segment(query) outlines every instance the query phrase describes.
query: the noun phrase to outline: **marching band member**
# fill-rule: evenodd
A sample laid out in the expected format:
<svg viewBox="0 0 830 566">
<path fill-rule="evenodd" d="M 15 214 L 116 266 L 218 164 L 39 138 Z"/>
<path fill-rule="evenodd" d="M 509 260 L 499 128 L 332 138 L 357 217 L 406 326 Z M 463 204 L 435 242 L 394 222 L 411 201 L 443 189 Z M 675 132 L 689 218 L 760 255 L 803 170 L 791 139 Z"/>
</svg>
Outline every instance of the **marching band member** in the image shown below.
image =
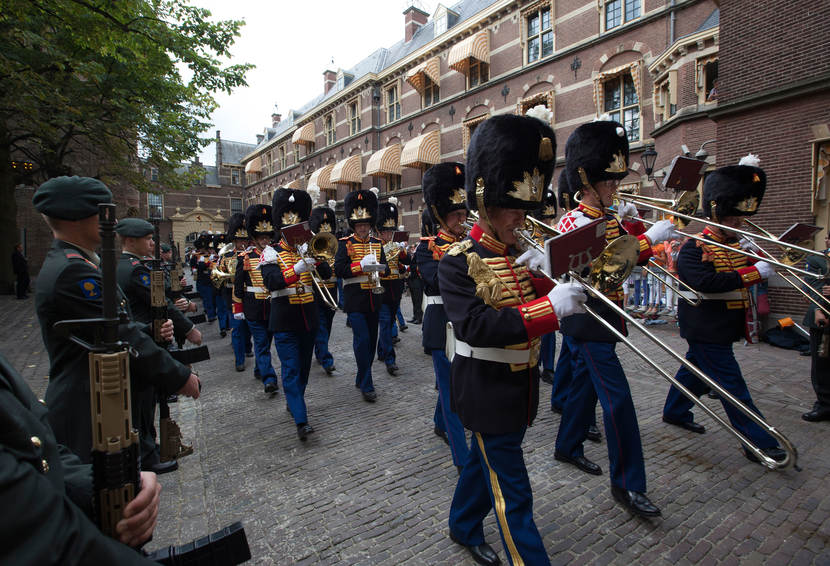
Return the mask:
<svg viewBox="0 0 830 566">
<path fill-rule="evenodd" d="M 301 256 L 298 249 L 289 245 L 283 237 L 273 248 L 266 248 L 259 265 L 266 286 L 271 292 L 271 311 L 269 328 L 274 334 L 274 342 L 280 359 L 282 380 L 288 409 L 294 419 L 299 439 L 305 441 L 308 435 L 315 431 L 309 423 L 304 395 L 307 387 L 315 339 L 319 327 L 318 308 L 314 296 L 312 274 L 316 262 L 312 259 Z M 311 212 L 311 197 L 306 191 L 294 189 L 280 188 L 274 193 L 272 211 L 275 230 L 307 221 Z M 332 275 L 328 263 L 322 262 L 316 268 L 321 279 L 327 279 Z"/>
<path fill-rule="evenodd" d="M 274 231 L 272 220 L 271 205 L 250 205 L 245 213 L 245 227 L 253 245 L 238 255 L 234 283 L 233 306 L 233 317 L 246 323 L 253 339 L 255 359 L 255 377 L 262 380 L 265 394 L 276 394 L 279 390 L 275 371 L 272 364 L 271 349 L 272 333 L 269 329 L 269 324 L 271 304 L 269 292 L 265 285 L 259 265 L 264 250 L 270 245 L 274 238 Z"/>
<path fill-rule="evenodd" d="M 231 330 L 231 341 L 235 359 L 235 369 L 239 372 L 244 371 L 246 352 L 251 349 L 251 334 L 246 320 L 235 317 L 233 307 L 235 302 L 234 293 L 236 269 L 240 254 L 247 249 L 249 241 L 249 236 L 245 227 L 245 218 L 243 213 L 234 213 L 229 219 L 229 224 L 226 236 L 226 241 L 233 242 L 233 249 L 228 251 L 219 261 L 219 270 L 226 273 L 230 273 L 232 277 L 224 282 L 221 290 L 222 298 L 228 311 L 231 315 L 229 322 Z"/>
<path fill-rule="evenodd" d="M 437 235 L 431 238 L 422 238 L 416 251 L 417 262 L 423 281 L 425 304 L 422 330 L 423 334 L 422 341 L 424 349 L 431 353 L 438 391 L 434 420 L 436 434 L 444 439 L 450 447 L 453 463 L 460 472 L 469 455 L 469 450 L 465 430 L 458 416 L 452 409 L 450 393 L 450 364 L 445 351 L 447 318 L 441 298 L 438 277 L 438 264 L 451 245 L 463 238 L 466 233 L 465 223 L 467 218 L 466 194 L 464 188 L 464 166 L 460 163 L 448 162 L 435 165 L 424 173 L 422 184 L 426 206 L 425 215 L 429 214 L 437 229 Z"/>
<path fill-rule="evenodd" d="M 199 235 L 194 242 L 194 251 L 190 257 L 190 266 L 194 276 L 197 291 L 202 301 L 203 308 L 207 317 L 208 323 L 216 320 L 215 294 L 210 277 L 213 265 L 210 258 L 210 248 L 212 236 L 209 232 L 203 231 Z"/>
<path fill-rule="evenodd" d="M 393 237 L 398 224 L 398 216 L 397 198 L 389 197 L 388 202 L 383 204 L 379 205 L 376 226 L 376 231 L 382 244 L 389 269 L 388 275 L 384 275 L 381 279 L 384 291 L 378 317 L 379 325 L 377 352 L 379 360 L 384 362 L 388 373 L 394 376 L 399 371 L 396 360 L 393 338 L 393 328 L 395 324 L 396 313 L 399 312 L 404 283 L 401 271 L 410 261 L 403 242 L 394 242 Z"/>
<path fill-rule="evenodd" d="M 326 305 L 322 298 L 315 291 L 315 296 L 318 306 L 319 319 L 320 323 L 316 336 L 314 349 L 315 357 L 329 376 L 336 370 L 333 357 L 329 350 L 329 342 L 335 310 Z M 329 200 L 326 206 L 320 206 L 312 209 L 309 224 L 310 230 L 316 234 L 325 233 L 333 234 L 336 226 L 335 210 L 336 200 Z M 335 276 L 319 283 L 327 288 L 333 299 L 337 302 L 338 296 Z M 333 271 L 334 259 L 333 256 L 329 262 L 329 266 Z M 312 195 L 312 203 L 316 200 Z"/>
<path fill-rule="evenodd" d="M 214 285 L 214 301 L 220 334 L 222 338 L 227 337 L 227 331 L 230 326 L 229 320 L 231 312 L 225 302 L 223 288 L 223 283 L 219 281 L 218 286 Z M 213 253 L 211 257 L 212 263 L 216 266 L 221 266 L 224 256 L 219 253 L 222 249 L 227 241 L 225 233 L 214 233 L 212 240 Z"/>
<path fill-rule="evenodd" d="M 768 278 L 773 272 L 772 266 L 764 261 L 753 262 L 751 258 L 728 249 L 741 247 L 735 232 L 712 226 L 705 228 L 700 236 L 714 243 L 708 245 L 690 238 L 680 250 L 677 265 L 679 278 L 704 296 L 699 306 L 692 306 L 682 300 L 678 306 L 678 319 L 681 336 L 687 340 L 689 347 L 686 358 L 758 415 L 763 416 L 754 404 L 733 352 L 732 343 L 748 335 L 747 310 L 751 305 L 748 288 Z M 706 217 L 726 226 L 738 228 L 745 217 L 755 214 L 765 192 L 767 175 L 757 165 L 757 157 L 742 158 L 740 165 L 723 167 L 709 174 L 704 181 L 702 208 Z M 775 439 L 728 402 L 721 400 L 731 424 L 768 456 L 780 462 L 787 453 L 779 447 Z M 704 427 L 694 422 L 691 410 L 693 403 L 672 386 L 668 394 L 663 411 L 663 421 L 697 433 L 705 433 Z M 699 397 L 710 389 L 682 365 L 676 375 L 676 379 Z M 744 449 L 745 456 L 752 461 L 757 461 L 756 456 Z"/>
<path fill-rule="evenodd" d="M 541 376 L 541 380 L 549 384 L 553 384 L 555 354 L 556 350 L 556 335 L 554 331 L 542 337 L 540 357 L 542 367 Z M 542 207 L 535 211 L 529 212 L 533 217 L 543 222 L 552 226 L 557 215 L 556 195 L 551 187 L 547 187 L 542 202 Z M 538 234 L 534 231 L 534 238 L 542 247 L 546 238 L 546 234 Z"/>
<path fill-rule="evenodd" d="M 451 363 L 451 385 L 452 405 L 464 426 L 473 433 L 469 455 L 459 476 L 449 516 L 450 538 L 467 548 L 479 564 L 500 564 L 499 558 L 485 541 L 482 521 L 493 507 L 509 563 L 543 565 L 551 563 L 533 519 L 531 488 L 521 448 L 525 432 L 536 416 L 539 396 L 538 360 L 541 336 L 556 329 L 560 319 L 581 310 L 585 292 L 574 284 L 561 284 L 552 289 L 549 280 L 538 278 L 516 260 L 517 228 L 524 228 L 525 211 L 537 208 L 550 181 L 555 161 L 555 137 L 549 124 L 528 116 L 496 115 L 479 125 L 469 143 L 465 185 L 469 207 L 478 209 L 479 219 L 467 238 L 450 246 L 438 265 L 438 279 L 445 312 L 454 329 L 454 357 Z M 539 262 L 526 254 L 531 265 Z"/>
<path fill-rule="evenodd" d="M 348 322 L 353 332 L 353 348 L 357 366 L 355 386 L 360 389 L 364 400 L 371 403 L 375 402 L 377 398 L 372 378 L 371 366 L 375 356 L 378 332 L 378 315 L 382 299 L 373 292 L 374 284 L 368 271 L 362 269 L 370 265 L 385 264 L 386 260 L 380 240 L 371 236 L 370 233 L 377 217 L 378 200 L 374 191 L 356 190 L 346 195 L 344 202 L 346 218 L 354 233 L 339 240 L 339 245 L 335 260 L 335 274 L 343 280 L 343 300 Z"/>
<path fill-rule="evenodd" d="M 572 338 L 571 347 L 573 375 L 556 440 L 555 459 L 572 464 L 587 473 L 598 475 L 602 473 L 600 467 L 584 457 L 583 443 L 593 418 L 597 396 L 602 404 L 610 465 L 611 492 L 614 498 L 636 515 L 647 517 L 660 516 L 660 510 L 645 496 L 646 484 L 643 454 L 636 414 L 627 379 L 615 351 L 617 338 L 598 321 L 587 314 L 580 314 L 563 322 L 561 333 Z M 598 218 L 606 219 L 606 238 L 609 242 L 626 233 L 618 218 L 608 211 L 620 180 L 628 174 L 629 144 L 624 128 L 617 122 L 601 120 L 579 126 L 567 140 L 565 150 L 567 183 L 572 188 L 579 187 L 583 195 L 579 206 L 562 217 L 558 225 L 559 232 L 567 232 Z M 643 263 L 651 257 L 651 246 L 672 236 L 674 228 L 669 220 L 658 222 L 642 235 L 638 236 L 640 253 L 638 262 Z M 624 320 L 597 297 L 589 297 L 588 305 L 621 332 L 626 333 Z M 622 304 L 623 292 L 621 286 L 605 294 L 618 304 Z"/>
</svg>

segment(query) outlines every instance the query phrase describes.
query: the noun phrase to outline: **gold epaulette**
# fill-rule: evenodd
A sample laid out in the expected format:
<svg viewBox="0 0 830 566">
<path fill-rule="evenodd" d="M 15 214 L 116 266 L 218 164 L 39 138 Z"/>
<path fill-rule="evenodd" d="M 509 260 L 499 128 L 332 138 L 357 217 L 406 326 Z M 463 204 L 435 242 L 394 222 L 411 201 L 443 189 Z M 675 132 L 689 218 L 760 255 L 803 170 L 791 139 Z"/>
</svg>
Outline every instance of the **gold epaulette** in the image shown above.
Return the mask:
<svg viewBox="0 0 830 566">
<path fill-rule="evenodd" d="M 455 256 L 464 253 L 468 250 L 473 246 L 473 240 L 464 240 L 462 241 L 451 244 L 446 253 L 452 256 Z"/>
</svg>

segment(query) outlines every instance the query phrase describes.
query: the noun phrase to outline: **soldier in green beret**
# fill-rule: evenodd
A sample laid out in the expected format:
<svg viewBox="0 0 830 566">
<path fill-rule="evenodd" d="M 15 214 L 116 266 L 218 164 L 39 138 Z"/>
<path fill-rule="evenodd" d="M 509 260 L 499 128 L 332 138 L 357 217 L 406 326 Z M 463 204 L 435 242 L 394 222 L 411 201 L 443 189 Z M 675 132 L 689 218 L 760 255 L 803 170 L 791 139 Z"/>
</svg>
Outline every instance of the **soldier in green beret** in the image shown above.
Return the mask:
<svg viewBox="0 0 830 566">
<path fill-rule="evenodd" d="M 99 180 L 85 177 L 58 177 L 44 183 L 36 190 L 33 200 L 34 208 L 42 214 L 55 239 L 46 257 L 37 280 L 35 303 L 44 343 L 50 358 L 50 377 L 45 399 L 49 407 L 49 421 L 59 443 L 65 445 L 85 463 L 90 461 L 92 439 L 89 397 L 88 352 L 54 329 L 54 323 L 63 320 L 102 317 L 102 283 L 98 256 L 94 250 L 101 243 L 97 213 L 98 203 L 111 203 L 112 196 L 108 188 Z M 199 397 L 199 380 L 187 367 L 177 362 L 162 348 L 156 345 L 149 333 L 147 325 L 130 321 L 119 326 L 119 339 L 129 343 L 138 355 L 130 357 L 130 373 L 135 387 L 157 387 L 166 392 L 175 392 L 195 398 Z M 169 319 L 163 328 L 163 337 L 169 341 L 173 336 L 173 326 Z M 84 331 L 78 331 L 80 337 L 90 342 L 93 338 Z M 123 307 L 129 313 L 129 304 L 124 300 Z"/>
</svg>

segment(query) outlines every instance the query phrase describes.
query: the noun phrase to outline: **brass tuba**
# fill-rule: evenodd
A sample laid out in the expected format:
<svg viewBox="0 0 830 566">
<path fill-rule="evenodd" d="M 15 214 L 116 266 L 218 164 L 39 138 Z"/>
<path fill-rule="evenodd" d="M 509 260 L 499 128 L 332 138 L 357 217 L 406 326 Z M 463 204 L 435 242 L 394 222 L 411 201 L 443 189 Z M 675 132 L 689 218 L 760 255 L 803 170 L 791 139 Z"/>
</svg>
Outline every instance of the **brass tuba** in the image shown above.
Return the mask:
<svg viewBox="0 0 830 566">
<path fill-rule="evenodd" d="M 234 244 L 231 242 L 226 244 L 219 250 L 217 254 L 220 258 L 217 264 L 211 271 L 210 278 L 213 285 L 216 289 L 221 289 L 225 282 L 231 282 L 235 275 L 237 259 L 235 255 L 229 258 L 222 257 L 226 254 L 234 250 Z"/>
</svg>

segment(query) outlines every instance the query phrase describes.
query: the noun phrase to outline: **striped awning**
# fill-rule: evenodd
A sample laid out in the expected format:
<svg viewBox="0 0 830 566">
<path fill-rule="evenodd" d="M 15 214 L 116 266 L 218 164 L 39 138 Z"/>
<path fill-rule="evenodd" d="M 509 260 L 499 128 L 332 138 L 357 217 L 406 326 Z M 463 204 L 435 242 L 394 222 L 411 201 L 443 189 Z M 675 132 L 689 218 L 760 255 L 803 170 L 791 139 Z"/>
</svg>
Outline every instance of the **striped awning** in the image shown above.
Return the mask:
<svg viewBox="0 0 830 566">
<path fill-rule="evenodd" d="M 453 69 L 466 74 L 470 63 L 470 59 L 474 59 L 484 63 L 489 63 L 490 58 L 489 37 L 489 30 L 485 29 L 465 39 L 451 48 L 448 57 L 448 66 Z"/>
<path fill-rule="evenodd" d="M 374 153 L 370 157 L 366 167 L 366 175 L 381 175 L 386 174 L 397 175 L 401 175 L 401 145 L 396 143 Z"/>
<path fill-rule="evenodd" d="M 285 184 L 285 188 L 294 189 L 301 189 L 301 180 L 299 179 L 295 179 L 287 184 L 286 186 Z"/>
<path fill-rule="evenodd" d="M 403 148 L 400 162 L 401 166 L 416 168 L 428 167 L 436 164 L 440 162 L 440 130 L 434 130 L 410 140 Z"/>
<path fill-rule="evenodd" d="M 342 160 L 335 164 L 332 170 L 330 179 L 332 183 L 344 184 L 351 183 L 362 183 L 361 162 L 361 154 L 356 154 Z"/>
<path fill-rule="evenodd" d="M 330 164 L 314 171 L 308 180 L 307 187 L 309 187 L 315 184 L 322 189 L 331 189 L 335 188 L 330 178 L 332 170 L 335 166 L 334 164 Z"/>
<path fill-rule="evenodd" d="M 246 173 L 261 173 L 261 157 L 257 156 L 250 161 L 246 163 L 245 168 Z"/>
<path fill-rule="evenodd" d="M 406 80 L 420 93 L 422 93 L 426 82 L 425 76 L 437 85 L 440 85 L 440 58 L 436 56 L 411 69 L 406 76 Z"/>
<path fill-rule="evenodd" d="M 310 122 L 297 129 L 292 136 L 292 143 L 297 144 L 307 144 L 314 143 L 315 139 L 315 134 L 314 123 Z"/>
</svg>

